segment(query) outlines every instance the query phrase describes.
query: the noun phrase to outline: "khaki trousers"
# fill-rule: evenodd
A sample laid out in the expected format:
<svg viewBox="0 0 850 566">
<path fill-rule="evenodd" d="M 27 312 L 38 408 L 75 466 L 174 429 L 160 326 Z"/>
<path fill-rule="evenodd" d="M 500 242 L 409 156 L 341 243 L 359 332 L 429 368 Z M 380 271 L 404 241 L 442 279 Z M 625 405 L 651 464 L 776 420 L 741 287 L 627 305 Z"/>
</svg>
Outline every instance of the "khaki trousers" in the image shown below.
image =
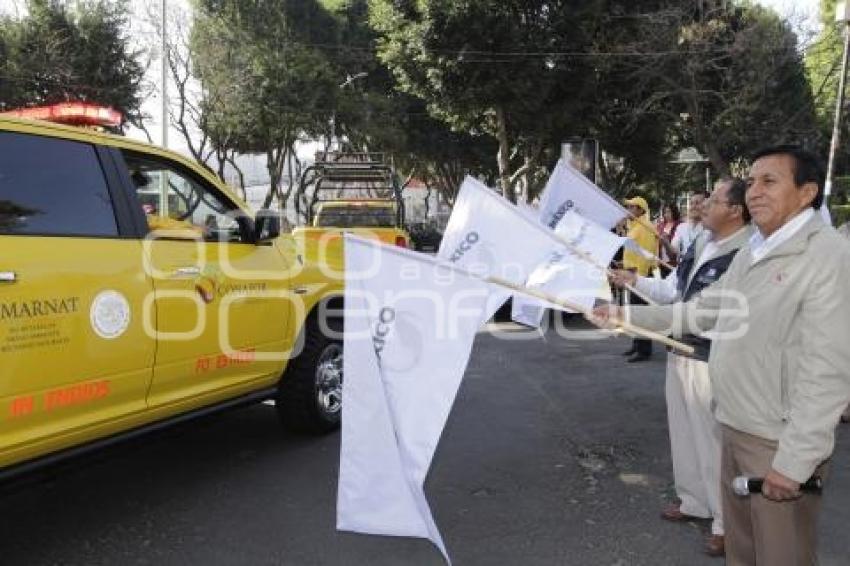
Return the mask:
<svg viewBox="0 0 850 566">
<path fill-rule="evenodd" d="M 721 429 L 712 412 L 712 391 L 707 363 L 687 357 L 668 353 L 665 392 L 674 479 L 676 493 L 681 502 L 680 511 L 686 515 L 712 519 L 712 535 L 724 535 L 724 529 L 720 493 Z"/>
<path fill-rule="evenodd" d="M 735 495 L 731 487 L 733 479 L 738 476 L 762 478 L 770 471 L 777 446 L 776 442 L 744 433 L 722 424 L 722 452 L 721 479 L 722 501 L 726 532 L 725 542 L 727 566 L 808 566 L 817 564 L 816 541 L 816 524 L 822 497 L 816 494 L 805 494 L 797 500 L 785 502 L 774 502 L 758 494 L 742 497 Z M 815 474 L 825 478 L 827 470 L 826 462 L 816 470 Z"/>
</svg>

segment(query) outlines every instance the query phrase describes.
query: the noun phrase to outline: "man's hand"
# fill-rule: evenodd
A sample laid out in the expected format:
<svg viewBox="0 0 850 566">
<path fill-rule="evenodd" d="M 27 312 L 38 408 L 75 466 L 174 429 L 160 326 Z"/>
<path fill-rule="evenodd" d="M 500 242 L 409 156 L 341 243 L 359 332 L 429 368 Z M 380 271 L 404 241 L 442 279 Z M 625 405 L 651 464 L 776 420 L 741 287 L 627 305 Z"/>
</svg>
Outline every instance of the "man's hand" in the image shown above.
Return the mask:
<svg viewBox="0 0 850 566">
<path fill-rule="evenodd" d="M 762 488 L 762 495 L 771 500 L 779 502 L 797 499 L 801 496 L 800 488 L 800 484 L 776 471 L 771 469 L 769 473 L 765 476 Z"/>
<path fill-rule="evenodd" d="M 589 321 L 600 328 L 605 329 L 613 329 L 617 328 L 617 322 L 624 319 L 623 308 L 619 306 L 610 304 L 606 304 L 595 307 L 590 315 L 585 317 Z"/>
<path fill-rule="evenodd" d="M 613 285 L 619 288 L 624 288 L 627 286 L 634 286 L 637 281 L 637 275 L 633 271 L 621 270 L 611 270 L 609 274 L 609 279 Z"/>
</svg>

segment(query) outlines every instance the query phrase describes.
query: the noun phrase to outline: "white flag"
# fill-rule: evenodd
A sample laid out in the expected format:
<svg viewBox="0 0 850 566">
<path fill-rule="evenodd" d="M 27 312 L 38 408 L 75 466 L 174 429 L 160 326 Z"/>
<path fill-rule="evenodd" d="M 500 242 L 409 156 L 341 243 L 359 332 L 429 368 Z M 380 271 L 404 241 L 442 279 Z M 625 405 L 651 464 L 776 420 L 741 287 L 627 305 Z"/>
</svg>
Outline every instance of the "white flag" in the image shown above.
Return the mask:
<svg viewBox="0 0 850 566">
<path fill-rule="evenodd" d="M 546 303 L 528 296 L 519 294 L 514 294 L 512 298 L 511 307 L 511 320 L 517 323 L 533 328 L 541 328 L 543 317 L 548 307 Z"/>
<path fill-rule="evenodd" d="M 471 177 L 467 177 L 461 187 L 441 242 L 437 257 L 449 263 L 483 276 L 495 276 L 517 284 L 522 284 L 533 269 L 543 261 L 556 245 L 556 240 L 547 234 L 538 223 L 524 214 L 520 209 L 486 186 Z"/>
<path fill-rule="evenodd" d="M 568 211 L 555 229 L 555 234 L 569 244 L 568 248 L 577 256 L 583 258 L 577 262 L 574 256 L 567 261 L 568 268 L 564 270 L 563 261 L 536 271 L 529 280 L 529 286 L 536 286 L 560 298 L 568 300 L 590 310 L 598 298 L 608 298 L 610 290 L 607 284 L 607 268 L 619 248 L 628 240 L 617 235 L 574 211 Z"/>
<path fill-rule="evenodd" d="M 581 308 L 588 310 L 592 308 L 597 298 L 604 298 L 608 291 L 606 272 L 604 267 L 595 265 L 580 256 L 575 252 L 566 249 L 562 249 L 552 253 L 546 262 L 542 264 L 531 274 L 526 282 L 526 286 L 543 292 L 558 299 L 571 302 Z M 568 309 L 543 301 L 538 301 L 538 306 L 573 312 Z M 524 315 L 530 318 L 531 313 L 526 304 Z"/>
<path fill-rule="evenodd" d="M 555 229 L 555 235 L 569 243 L 569 248 L 576 253 L 563 256 L 552 256 L 549 263 L 538 268 L 527 281 L 528 285 L 563 299 L 569 300 L 586 308 L 591 308 L 597 298 L 606 298 L 610 295 L 605 270 L 620 247 L 628 242 L 627 238 L 620 237 L 573 210 L 565 212 Z M 539 328 L 548 304 L 525 296 L 514 295 L 512 306 L 512 320 L 524 325 Z"/>
<path fill-rule="evenodd" d="M 556 165 L 541 196 L 540 213 L 540 222 L 553 230 L 568 211 L 573 210 L 585 218 L 593 221 L 609 230 L 629 214 L 623 206 L 568 164 L 565 160 L 561 159 Z"/>
<path fill-rule="evenodd" d="M 539 221 L 539 217 L 540 213 L 538 209 L 531 205 L 524 202 L 517 202 L 516 206 L 519 211 L 527 218 L 532 220 L 536 222 Z"/>
<path fill-rule="evenodd" d="M 599 267 L 607 268 L 619 248 L 626 244 L 627 238 L 619 236 L 575 211 L 568 211 L 555 229 L 555 233 L 572 247 L 580 252 Z"/>
<path fill-rule="evenodd" d="M 362 533 L 430 538 L 448 560 L 448 555 L 425 498 L 423 484 L 466 367 L 474 339 L 494 291 L 488 283 L 460 272 L 428 256 L 346 235 L 345 242 L 346 287 L 345 293 L 344 372 L 342 434 L 337 509 L 337 529 Z"/>
<path fill-rule="evenodd" d="M 558 247 L 557 240 L 541 225 L 494 191 L 471 177 L 467 177 L 462 184 L 443 237 L 437 257 L 449 263 L 483 276 L 495 276 L 519 285 L 523 284 L 531 272 L 545 260 Z M 499 291 L 494 293 L 486 318 L 490 317 L 510 296 L 509 292 Z"/>
</svg>

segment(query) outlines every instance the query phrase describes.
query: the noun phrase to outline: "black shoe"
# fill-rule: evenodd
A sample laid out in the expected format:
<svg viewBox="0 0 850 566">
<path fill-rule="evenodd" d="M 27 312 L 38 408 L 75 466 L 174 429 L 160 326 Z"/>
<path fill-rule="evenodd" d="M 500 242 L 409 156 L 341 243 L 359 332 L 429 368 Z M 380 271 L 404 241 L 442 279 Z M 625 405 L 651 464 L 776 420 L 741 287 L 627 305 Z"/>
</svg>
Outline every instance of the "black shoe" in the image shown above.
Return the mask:
<svg viewBox="0 0 850 566">
<path fill-rule="evenodd" d="M 636 349 L 633 347 L 628 350 L 622 353 L 623 356 L 631 356 L 635 354 L 636 353 Z"/>
<path fill-rule="evenodd" d="M 636 353 L 630 357 L 627 361 L 629 363 L 633 363 L 646 361 L 650 359 L 651 355 L 643 353 Z"/>
</svg>

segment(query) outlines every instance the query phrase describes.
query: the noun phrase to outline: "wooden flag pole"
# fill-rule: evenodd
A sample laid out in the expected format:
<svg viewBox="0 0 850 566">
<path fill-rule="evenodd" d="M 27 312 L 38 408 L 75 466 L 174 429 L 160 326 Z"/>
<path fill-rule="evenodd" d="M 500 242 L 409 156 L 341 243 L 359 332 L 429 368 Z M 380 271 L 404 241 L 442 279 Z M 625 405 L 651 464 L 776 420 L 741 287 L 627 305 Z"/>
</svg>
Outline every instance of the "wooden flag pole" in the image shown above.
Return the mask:
<svg viewBox="0 0 850 566">
<path fill-rule="evenodd" d="M 578 312 L 588 317 L 592 317 L 592 312 L 580 305 L 550 295 L 535 289 L 524 287 L 503 279 L 495 277 L 484 277 L 486 281 L 499 286 L 546 301 L 570 310 Z M 656 332 L 637 326 L 623 320 L 612 320 L 611 322 L 629 334 L 662 343 L 686 354 L 694 354 L 694 348 Z M 475 275 L 461 269 L 468 274 Z"/>
<path fill-rule="evenodd" d="M 562 245 L 566 247 L 573 253 L 604 272 L 610 279 L 614 274 L 610 268 L 603 266 L 593 258 L 590 254 L 579 249 L 567 240 L 559 235 L 555 231 L 553 233 Z M 627 289 L 645 301 L 649 305 L 656 305 L 658 304 L 631 284 L 623 284 Z"/>
<path fill-rule="evenodd" d="M 593 317 L 591 310 L 570 301 L 564 300 L 535 289 L 530 288 L 496 277 L 483 275 L 455 265 L 440 259 L 424 256 L 418 259 L 431 262 L 443 268 L 455 271 L 468 277 L 477 279 L 554 304 L 566 309 L 580 313 L 588 317 Z M 623 320 L 611 320 L 612 324 L 632 335 L 637 336 L 662 343 L 685 354 L 694 354 L 694 348 L 656 332 L 635 325 Z M 407 254 L 414 253 L 403 249 L 349 234 L 344 237 L 357 240 L 372 246 L 376 246 L 389 252 L 397 254 Z M 554 237 L 554 232 L 546 231 Z"/>
</svg>

